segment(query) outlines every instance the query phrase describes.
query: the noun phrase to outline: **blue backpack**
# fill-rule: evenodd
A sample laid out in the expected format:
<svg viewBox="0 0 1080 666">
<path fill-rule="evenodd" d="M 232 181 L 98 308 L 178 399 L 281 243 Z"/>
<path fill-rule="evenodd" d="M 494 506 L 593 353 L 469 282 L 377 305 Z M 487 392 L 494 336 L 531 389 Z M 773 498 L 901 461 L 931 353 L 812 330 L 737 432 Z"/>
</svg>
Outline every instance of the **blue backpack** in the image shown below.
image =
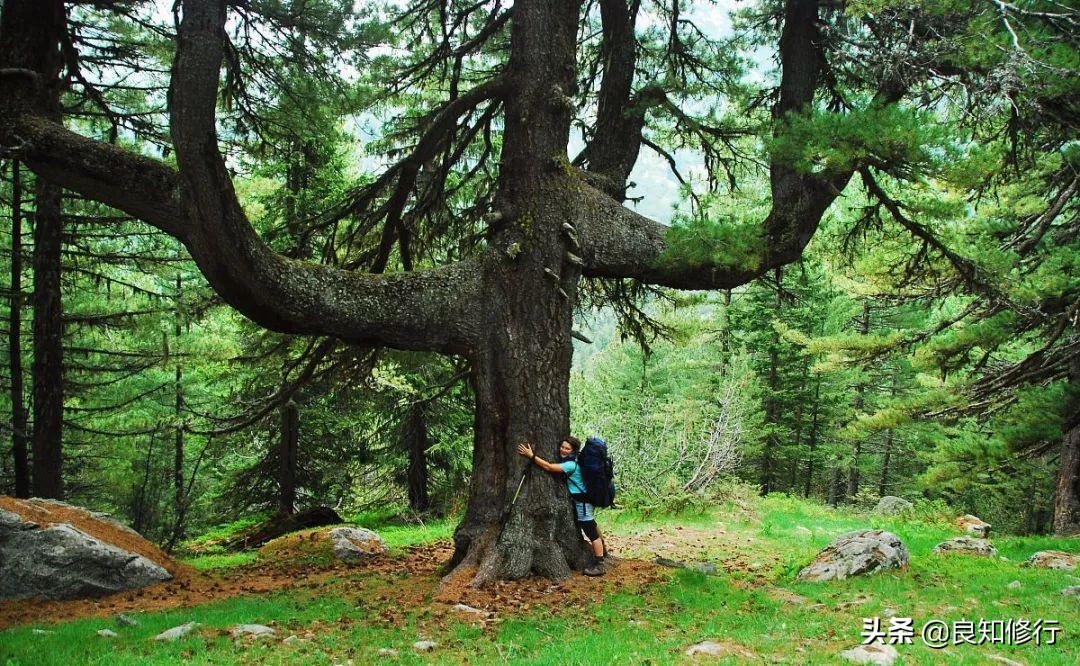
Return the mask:
<svg viewBox="0 0 1080 666">
<path fill-rule="evenodd" d="M 586 489 L 585 500 L 596 507 L 610 507 L 614 502 L 615 494 L 614 473 L 612 460 L 608 454 L 608 445 L 600 437 L 588 437 L 577 457 Z"/>
</svg>

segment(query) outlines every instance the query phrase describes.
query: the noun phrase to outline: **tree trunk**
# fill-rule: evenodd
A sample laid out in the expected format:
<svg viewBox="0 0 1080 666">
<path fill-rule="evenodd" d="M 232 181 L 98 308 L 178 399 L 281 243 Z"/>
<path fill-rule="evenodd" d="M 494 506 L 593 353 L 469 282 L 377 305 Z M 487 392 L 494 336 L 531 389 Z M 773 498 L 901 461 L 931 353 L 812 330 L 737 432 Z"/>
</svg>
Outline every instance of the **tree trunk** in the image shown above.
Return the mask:
<svg viewBox="0 0 1080 666">
<path fill-rule="evenodd" d="M 859 466 L 862 441 L 857 439 L 852 442 L 851 457 L 848 470 L 847 489 L 847 496 L 849 500 L 854 498 L 858 491 L 860 480 L 860 473 Z M 867 385 L 865 380 L 860 380 L 856 387 L 856 394 L 853 405 L 856 416 L 864 409 Z M 859 333 L 864 336 L 868 335 L 870 327 L 870 300 L 864 300 L 861 317 L 859 321 Z"/>
<path fill-rule="evenodd" d="M 12 447 L 15 483 L 15 497 L 30 498 L 30 472 L 28 454 L 27 415 L 25 403 L 21 344 L 23 295 L 22 290 L 22 199 L 21 168 L 17 159 L 13 164 L 12 193 L 11 294 L 9 317 L 9 367 L 11 379 L 12 433 Z"/>
<path fill-rule="evenodd" d="M 721 327 L 720 336 L 722 360 L 720 366 L 720 377 L 725 376 L 731 363 L 730 342 L 731 336 L 730 325 L 731 289 L 722 289 L 723 305 L 721 312 Z"/>
<path fill-rule="evenodd" d="M 63 364 L 63 315 L 60 283 L 62 234 L 61 189 L 39 178 L 37 183 L 33 257 L 34 277 L 33 306 L 34 315 L 33 330 L 34 349 L 33 360 L 33 393 L 34 414 L 33 437 L 33 494 L 38 497 L 59 499 L 63 498 Z"/>
<path fill-rule="evenodd" d="M 810 496 L 815 469 L 815 454 L 818 437 L 819 411 L 820 391 L 820 377 L 816 375 L 815 380 L 814 398 L 811 425 L 808 441 L 808 456 L 805 485 L 803 494 L 805 498 Z"/>
<path fill-rule="evenodd" d="M 563 199 L 542 194 L 531 208 L 534 226 L 551 234 L 546 244 L 535 237 L 529 253 L 493 267 L 485 280 L 491 287 L 488 298 L 490 342 L 471 356 L 471 379 L 476 398 L 475 436 L 469 501 L 464 518 L 454 534 L 455 552 L 451 563 L 462 576 L 473 576 L 477 586 L 496 579 L 517 579 L 533 573 L 553 579 L 567 578 L 571 570 L 588 565 L 585 544 L 575 525 L 564 477 L 536 469 L 516 452 L 517 445 L 528 440 L 542 459 L 556 460 L 559 443 L 569 434 L 569 381 L 572 351 L 571 330 L 576 266 L 565 260 L 560 221 L 574 218 Z M 562 285 L 552 290 L 552 277 L 541 269 L 549 266 Z M 520 479 L 528 474 L 516 503 L 512 504 Z"/>
<path fill-rule="evenodd" d="M 183 368 L 181 362 L 177 360 L 175 367 L 174 384 L 174 416 L 175 426 L 173 474 L 175 519 L 173 531 L 169 544 L 170 548 L 182 538 L 185 530 L 186 501 L 184 487 L 184 475 L 185 449 L 183 408 L 184 404 L 183 379 Z M 183 285 L 181 274 L 176 275 L 176 305 L 174 317 L 174 345 L 178 352 L 177 359 L 182 358 L 179 353 L 181 336 L 183 331 L 181 302 Z"/>
<path fill-rule="evenodd" d="M 418 401 L 409 405 L 408 412 L 402 425 L 402 442 L 408 455 L 407 482 L 410 508 L 417 512 L 426 512 L 430 505 L 426 453 L 428 446 L 428 437 L 424 414 L 424 402 Z"/>
<path fill-rule="evenodd" d="M 1056 491 L 1053 523 L 1055 536 L 1070 536 L 1080 534 L 1080 357 L 1074 357 L 1069 364 L 1069 389 L 1071 393 L 1070 407 L 1065 424 Z"/>
<path fill-rule="evenodd" d="M 769 355 L 768 392 L 765 404 L 765 418 L 769 428 L 764 447 L 761 465 L 761 494 L 766 495 L 773 490 L 773 483 L 774 467 L 773 459 L 779 444 L 777 433 L 779 426 L 779 406 L 778 402 L 779 382 L 779 333 L 773 328 L 771 335 L 771 341 Z M 774 272 L 776 292 L 774 306 L 774 318 L 779 318 L 782 306 L 782 269 L 778 268 Z"/>
<path fill-rule="evenodd" d="M 297 405 L 291 400 L 282 405 L 280 410 L 281 422 L 279 452 L 279 514 L 290 515 L 295 512 L 298 445 L 299 435 L 299 413 Z"/>
<path fill-rule="evenodd" d="M 891 450 L 894 436 L 894 430 L 887 430 L 884 447 L 881 473 L 878 486 L 878 491 L 879 497 L 885 496 L 887 488 L 890 469 Z"/>
<path fill-rule="evenodd" d="M 63 499 L 62 463 L 63 405 L 63 320 L 60 284 L 62 231 L 62 189 L 39 176 L 36 181 L 33 265 L 34 277 L 33 304 L 33 338 L 34 342 L 32 392 L 34 421 L 32 439 L 33 459 L 32 492 L 39 497 Z M 59 78 L 63 62 L 59 46 L 65 29 L 65 13 L 63 2 L 48 0 L 30 8 L 31 3 L 5 5 L 5 13 L 16 15 L 15 21 L 28 30 L 24 48 L 9 54 L 12 65 L 26 67 L 42 74 L 42 78 L 30 103 L 38 115 L 56 122 L 61 120 L 60 98 L 62 85 Z M 28 24 L 19 20 L 32 16 Z"/>
<path fill-rule="evenodd" d="M 833 466 L 829 485 L 828 496 L 828 504 L 835 508 L 840 498 L 839 497 L 841 473 L 839 465 L 837 464 Z"/>
</svg>

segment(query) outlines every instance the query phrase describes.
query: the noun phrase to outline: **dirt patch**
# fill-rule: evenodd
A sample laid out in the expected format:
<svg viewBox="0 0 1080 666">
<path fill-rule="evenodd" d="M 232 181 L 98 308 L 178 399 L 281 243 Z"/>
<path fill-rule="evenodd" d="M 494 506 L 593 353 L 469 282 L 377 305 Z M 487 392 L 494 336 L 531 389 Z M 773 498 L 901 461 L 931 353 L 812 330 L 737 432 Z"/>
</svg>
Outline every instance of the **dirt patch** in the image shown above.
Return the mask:
<svg viewBox="0 0 1080 666">
<path fill-rule="evenodd" d="M 17 514 L 27 521 L 43 527 L 59 524 L 69 524 L 81 531 L 106 543 L 143 556 L 166 569 L 173 576 L 190 575 L 194 570 L 171 559 L 166 553 L 134 531 L 111 519 L 97 517 L 82 508 L 40 500 L 24 500 L 0 495 L 0 508 Z"/>
<path fill-rule="evenodd" d="M 354 566 L 312 557 L 320 551 L 320 530 L 304 531 L 278 541 L 258 563 L 219 572 L 202 573 L 183 566 L 190 573 L 151 587 L 87 601 L 25 601 L 0 603 L 0 628 L 31 622 L 50 622 L 192 606 L 242 595 L 259 595 L 288 590 L 317 590 L 319 595 L 355 598 L 359 591 L 364 602 L 386 606 L 381 615 L 388 625 L 404 623 L 407 609 L 425 607 L 427 616 L 437 622 L 447 618 L 478 622 L 486 628 L 497 624 L 503 617 L 539 607 L 555 610 L 584 608 L 615 592 L 640 590 L 669 580 L 675 571 L 646 561 L 661 553 L 688 561 L 726 544 L 734 555 L 740 536 L 722 529 L 700 530 L 675 527 L 629 535 L 610 535 L 607 542 L 618 556 L 611 557 L 607 576 L 592 578 L 575 573 L 567 580 L 556 582 L 534 576 L 515 581 L 498 581 L 481 590 L 468 586 L 474 576 L 465 571 L 451 579 L 443 579 L 443 567 L 451 558 L 454 546 L 448 541 L 426 546 L 411 547 L 396 556 L 384 555 Z M 742 558 L 733 557 L 719 564 L 726 569 L 744 569 Z M 459 603 L 481 611 L 476 613 L 453 609 Z"/>
</svg>

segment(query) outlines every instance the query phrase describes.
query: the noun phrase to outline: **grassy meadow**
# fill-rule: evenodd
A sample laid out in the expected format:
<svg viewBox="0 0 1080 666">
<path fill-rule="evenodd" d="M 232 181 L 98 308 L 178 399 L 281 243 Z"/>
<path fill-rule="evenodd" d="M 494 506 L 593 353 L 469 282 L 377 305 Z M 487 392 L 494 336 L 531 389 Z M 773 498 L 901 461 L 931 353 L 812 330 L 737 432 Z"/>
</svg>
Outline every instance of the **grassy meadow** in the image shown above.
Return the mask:
<svg viewBox="0 0 1080 666">
<path fill-rule="evenodd" d="M 136 613 L 137 627 L 121 627 L 108 616 L 53 623 L 24 624 L 0 631 L 0 665 L 15 666 L 94 664 L 300 664 L 436 663 L 593 664 L 753 663 L 840 664 L 839 652 L 860 644 L 864 618 L 912 618 L 916 632 L 911 645 L 898 645 L 898 664 L 987 664 L 1003 657 L 1027 665 L 1080 664 L 1080 600 L 1062 595 L 1062 588 L 1080 584 L 1080 573 L 1034 569 L 1020 565 L 1033 551 L 1050 549 L 1080 552 L 1080 539 L 994 537 L 998 559 L 930 553 L 935 544 L 959 533 L 943 515 L 919 514 L 905 518 L 885 518 L 828 508 L 780 495 L 763 499 L 744 498 L 665 517 L 612 509 L 599 517 L 621 562 L 587 594 L 562 603 L 543 591 L 555 588 L 546 581 L 532 579 L 490 594 L 477 615 L 453 610 L 450 603 L 435 600 L 439 576 L 357 568 L 317 583 L 267 595 L 238 596 L 188 608 Z M 882 527 L 899 535 L 912 554 L 909 568 L 829 583 L 797 583 L 796 572 L 837 535 L 864 527 Z M 1056 620 L 1060 628 L 1054 645 L 953 645 L 934 650 L 923 643 L 918 630 L 929 621 Z M 390 558 L 405 560 L 446 541 L 453 528 L 448 521 L 415 526 L 380 526 L 391 548 Z M 255 572 L 263 565 L 255 554 L 206 554 L 191 560 L 200 569 L 218 574 Z M 278 632 L 271 638 L 232 638 L 228 628 L 243 623 L 267 624 Z M 639 564 L 658 555 L 688 563 L 714 563 L 715 573 Z M 189 621 L 200 624 L 190 635 L 169 644 L 151 640 L 158 633 Z M 686 656 L 686 650 L 704 640 L 723 645 L 721 656 Z M 527 594 L 527 602 L 503 603 L 502 594 Z M 412 645 L 422 639 L 438 644 L 423 653 Z M 103 627 L 117 632 L 115 639 L 95 635 Z M 559 587 L 586 584 L 577 576 Z"/>
</svg>

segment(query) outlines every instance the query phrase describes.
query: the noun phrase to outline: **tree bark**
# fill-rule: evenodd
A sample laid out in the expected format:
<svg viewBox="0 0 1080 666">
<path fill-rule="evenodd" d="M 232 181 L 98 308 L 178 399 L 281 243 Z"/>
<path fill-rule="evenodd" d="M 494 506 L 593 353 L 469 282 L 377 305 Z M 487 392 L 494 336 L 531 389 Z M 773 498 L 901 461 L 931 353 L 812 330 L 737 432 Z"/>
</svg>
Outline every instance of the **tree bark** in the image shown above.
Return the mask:
<svg viewBox="0 0 1080 666">
<path fill-rule="evenodd" d="M 1055 536 L 1070 536 L 1080 534 L 1080 357 L 1075 357 L 1070 361 L 1069 372 L 1070 407 L 1064 426 L 1063 438 L 1056 489 L 1053 524 Z"/>
<path fill-rule="evenodd" d="M 62 231 L 62 189 L 39 174 L 35 186 L 34 245 L 33 255 L 34 287 L 32 298 L 34 349 L 32 367 L 33 432 L 32 437 L 33 460 L 32 491 L 35 496 L 61 499 L 63 495 L 62 461 L 63 389 L 63 327 L 60 282 Z M 59 46 L 65 27 L 64 5 L 57 0 L 45 0 L 39 3 L 5 2 L 3 18 L 22 25 L 24 39 L 15 45 L 4 38 L 2 45 L 8 65 L 38 72 L 37 79 L 31 82 L 29 94 L 23 93 L 20 102 L 25 109 L 52 123 L 59 123 L 61 116 L 60 104 L 62 59 Z"/>
<path fill-rule="evenodd" d="M 33 304 L 33 338 L 34 342 L 32 391 L 34 408 L 33 433 L 33 493 L 36 497 L 63 499 L 63 383 L 63 316 L 60 281 L 62 235 L 61 188 L 39 178 L 37 183 L 33 257 L 34 279 Z"/>
<path fill-rule="evenodd" d="M 808 498 L 810 496 L 815 469 L 815 454 L 818 441 L 818 431 L 820 404 L 820 376 L 815 375 L 814 401 L 813 401 L 811 425 L 808 441 L 808 455 L 805 484 L 804 489 L 803 496 Z"/>
<path fill-rule="evenodd" d="M 170 548 L 183 537 L 185 531 L 186 505 L 184 477 L 185 457 L 185 431 L 183 412 L 184 403 L 183 374 L 182 357 L 178 352 L 174 378 L 174 421 L 175 425 L 174 442 L 174 462 L 173 466 L 174 514 L 175 519 L 172 536 L 169 543 Z M 182 310 L 183 283 L 182 276 L 178 273 L 175 280 L 174 345 L 179 353 L 181 336 L 183 331 Z"/>
<path fill-rule="evenodd" d="M 828 504 L 835 508 L 840 500 L 841 474 L 839 463 L 834 463 L 831 474 L 828 495 Z"/>
<path fill-rule="evenodd" d="M 296 486 L 299 431 L 299 411 L 297 405 L 291 400 L 282 405 L 280 412 L 281 421 L 279 451 L 279 513 L 286 515 L 294 513 L 296 500 Z"/>
<path fill-rule="evenodd" d="M 847 496 L 849 500 L 854 499 L 858 491 L 860 480 L 860 473 L 859 466 L 862 441 L 856 438 L 851 444 L 851 455 L 848 468 L 847 489 Z M 856 416 L 864 409 L 867 384 L 863 378 L 856 384 L 856 395 L 853 402 L 853 406 Z M 859 320 L 858 331 L 862 336 L 868 335 L 870 328 L 870 304 L 868 299 L 863 301 L 862 313 Z M 866 371 L 866 368 L 860 368 L 860 371 Z"/>
<path fill-rule="evenodd" d="M 766 495 L 773 490 L 773 458 L 779 445 L 777 433 L 779 426 L 779 333 L 773 328 L 770 334 L 768 387 L 768 392 L 765 402 L 765 419 L 770 429 L 764 445 L 761 464 L 761 494 Z M 782 307 L 782 269 L 777 268 L 774 274 L 775 286 L 774 319 L 779 318 Z"/>
<path fill-rule="evenodd" d="M 403 444 L 408 456 L 407 483 L 410 508 L 417 512 L 426 512 L 430 506 L 426 452 L 429 444 L 424 412 L 424 402 L 418 401 L 410 404 L 402 426 L 402 434 Z"/>
<path fill-rule="evenodd" d="M 25 403 L 21 341 L 23 296 L 22 288 L 22 201 L 21 166 L 17 160 L 13 162 L 12 197 L 11 296 L 9 315 L 9 368 L 11 379 L 12 431 L 12 448 L 16 498 L 30 498 L 30 471 L 28 455 L 27 414 Z"/>
</svg>

